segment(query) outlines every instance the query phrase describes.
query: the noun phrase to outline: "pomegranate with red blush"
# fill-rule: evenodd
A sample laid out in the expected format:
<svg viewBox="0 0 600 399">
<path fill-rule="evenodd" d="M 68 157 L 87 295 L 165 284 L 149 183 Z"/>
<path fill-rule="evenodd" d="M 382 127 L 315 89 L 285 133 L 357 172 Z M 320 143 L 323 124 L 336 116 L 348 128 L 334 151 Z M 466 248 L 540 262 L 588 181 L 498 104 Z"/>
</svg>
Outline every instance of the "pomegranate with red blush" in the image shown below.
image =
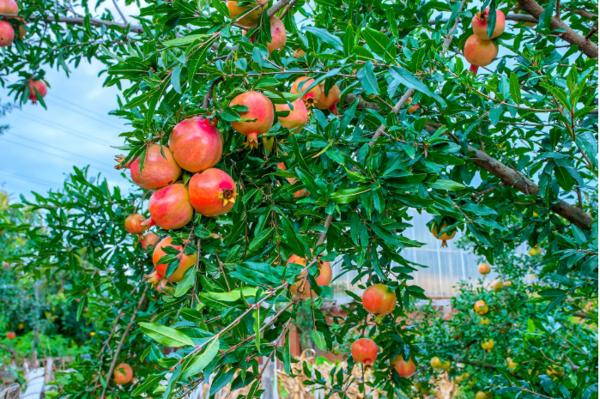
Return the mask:
<svg viewBox="0 0 600 399">
<path fill-rule="evenodd" d="M 146 149 L 143 165 L 139 156 L 129 166 L 132 180 L 142 188 L 151 190 L 158 189 L 174 182 L 179 178 L 181 171 L 168 147 L 155 144 L 150 144 Z"/>
<path fill-rule="evenodd" d="M 187 189 L 182 183 L 175 183 L 167 186 L 154 192 L 149 201 L 149 210 L 151 217 L 151 223 L 155 224 L 164 229 L 169 230 L 181 228 L 189 223 L 192 219 L 193 215 L 193 211 Z"/>
<path fill-rule="evenodd" d="M 211 217 L 220 215 L 228 212 L 233 208 L 237 194 L 236 185 L 234 181 L 228 173 L 216 168 L 211 168 L 193 175 L 188 184 L 189 196 L 192 207 L 202 215 Z"/>
<path fill-rule="evenodd" d="M 177 164 L 182 168 L 191 172 L 198 172 L 210 168 L 219 162 L 222 156 L 223 144 L 223 140 L 220 133 L 214 125 L 206 118 L 196 116 L 184 120 L 178 123 L 174 128 L 170 137 L 169 147 Z"/>
</svg>

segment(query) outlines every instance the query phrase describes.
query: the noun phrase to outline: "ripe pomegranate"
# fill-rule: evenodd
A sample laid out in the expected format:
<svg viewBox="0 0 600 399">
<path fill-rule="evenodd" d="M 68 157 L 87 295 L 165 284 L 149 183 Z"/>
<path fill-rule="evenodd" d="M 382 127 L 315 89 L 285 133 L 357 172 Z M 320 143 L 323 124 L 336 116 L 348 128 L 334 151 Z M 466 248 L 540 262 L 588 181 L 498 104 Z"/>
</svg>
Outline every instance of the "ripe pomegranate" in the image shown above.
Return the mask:
<svg viewBox="0 0 600 399">
<path fill-rule="evenodd" d="M 499 36 L 504 32 L 505 28 L 505 15 L 501 10 L 496 10 L 496 18 L 494 30 L 491 37 L 488 34 L 489 8 L 485 8 L 487 9 L 482 13 L 480 12 L 476 13 L 472 20 L 471 26 L 474 34 L 478 37 L 483 40 L 490 40 L 495 38 Z"/>
<path fill-rule="evenodd" d="M 151 217 L 151 222 L 166 230 L 177 229 L 187 225 L 192 219 L 193 215 L 193 211 L 189 196 L 188 191 L 184 185 L 180 183 L 176 183 L 167 186 L 154 192 L 151 197 L 149 203 L 149 210 Z"/>
<path fill-rule="evenodd" d="M 295 264 L 303 266 L 307 266 L 307 262 L 306 258 L 301 257 L 295 254 L 291 254 L 286 263 L 289 264 Z"/>
<path fill-rule="evenodd" d="M 40 80 L 29 80 L 29 99 L 35 104 L 38 100 L 38 96 L 42 98 L 46 96 L 47 92 L 47 87 L 44 81 Z"/>
<path fill-rule="evenodd" d="M 396 296 L 385 284 L 376 284 L 369 287 L 363 292 L 362 299 L 363 307 L 369 312 L 376 315 L 386 315 L 392 312 L 396 305 Z"/>
<path fill-rule="evenodd" d="M 211 217 L 221 215 L 230 211 L 233 207 L 237 196 L 236 185 L 234 181 L 228 173 L 216 168 L 211 168 L 202 172 L 194 174 L 190 180 L 188 186 L 190 202 L 193 208 L 202 215 Z"/>
<path fill-rule="evenodd" d="M 286 43 L 286 30 L 284 25 L 282 21 L 277 17 L 273 16 L 270 20 L 270 27 L 271 41 L 267 45 L 269 52 L 280 49 L 284 48 Z"/>
<path fill-rule="evenodd" d="M 481 263 L 478 267 L 478 270 L 480 274 L 485 275 L 489 274 L 491 272 L 491 268 L 489 264 L 485 263 Z"/>
<path fill-rule="evenodd" d="M 274 120 L 274 109 L 271 100 L 259 92 L 253 91 L 248 91 L 237 96 L 230 102 L 230 106 L 240 105 L 247 107 L 247 111 L 240 114 L 242 121 L 232 122 L 232 127 L 237 131 L 247 137 L 247 145 L 255 148 L 258 144 L 258 135 L 266 132 L 272 127 Z"/>
<path fill-rule="evenodd" d="M 484 315 L 488 313 L 489 312 L 489 308 L 485 301 L 481 300 L 478 300 L 474 305 L 473 310 L 479 315 Z"/>
<path fill-rule="evenodd" d="M 309 119 L 309 115 L 308 110 L 302 99 L 296 99 L 292 104 L 292 108 L 288 103 L 282 104 L 275 104 L 275 110 L 278 112 L 288 112 L 287 116 L 278 116 L 278 120 L 283 127 L 289 129 L 293 131 L 298 131 L 307 123 Z"/>
<path fill-rule="evenodd" d="M 2 20 L 0 20 L 0 47 L 7 47 L 9 46 L 13 43 L 15 35 L 14 30 L 12 26 L 9 22 Z"/>
<path fill-rule="evenodd" d="M 375 342 L 371 339 L 367 338 L 361 338 L 352 343 L 351 349 L 352 357 L 355 362 L 363 363 L 365 366 L 369 366 L 373 365 L 377 357 L 378 347 Z"/>
<path fill-rule="evenodd" d="M 299 48 L 298 48 L 294 50 L 293 55 L 294 58 L 300 58 L 305 56 L 305 51 L 303 49 Z"/>
<path fill-rule="evenodd" d="M 437 239 L 442 241 L 442 247 L 447 247 L 447 241 L 451 240 L 455 235 L 456 234 L 456 230 L 450 232 L 446 231 L 446 232 L 440 234 L 439 232 L 441 231 L 445 231 L 448 227 L 445 223 L 441 225 L 441 229 L 437 224 L 434 223 L 431 228 L 431 232 Z"/>
<path fill-rule="evenodd" d="M 296 79 L 293 83 L 290 90 L 292 94 L 305 93 L 302 97 L 304 101 L 309 107 L 315 105 L 319 102 L 323 95 L 322 89 L 322 85 L 317 85 L 307 91 L 308 88 L 314 83 L 314 79 L 307 76 L 303 76 Z"/>
<path fill-rule="evenodd" d="M 6 338 L 9 340 L 14 340 L 16 337 L 16 333 L 13 331 L 8 331 L 6 334 Z"/>
<path fill-rule="evenodd" d="M 133 378 L 133 371 L 130 365 L 126 363 L 119 363 L 115 368 L 113 375 L 114 380 L 115 384 L 119 385 L 123 385 L 127 384 L 131 382 Z"/>
<path fill-rule="evenodd" d="M 268 4 L 268 0 L 258 0 L 245 5 L 239 5 L 239 0 L 228 0 L 226 4 L 231 18 L 235 20 L 237 24 L 248 28 L 256 26 L 260 18 L 262 13 Z M 237 18 L 241 16 L 241 18 Z"/>
<path fill-rule="evenodd" d="M 490 287 L 494 292 L 498 292 L 502 290 L 504 288 L 504 284 L 502 281 L 498 280 L 494 280 L 490 285 Z"/>
<path fill-rule="evenodd" d="M 153 252 L 152 259 L 155 269 L 155 279 L 160 280 L 165 278 L 171 282 L 177 282 L 181 280 L 188 269 L 196 264 L 197 258 L 197 254 L 188 255 L 184 253 L 184 249 L 182 245 L 172 245 L 172 237 L 166 237 L 157 244 Z M 160 260 L 168 254 L 164 250 L 165 247 L 170 247 L 180 252 L 176 255 L 179 260 L 179 264 L 176 270 L 167 278 L 166 276 L 168 268 L 168 264 L 161 264 Z"/>
<path fill-rule="evenodd" d="M 160 188 L 175 182 L 179 177 L 181 173 L 181 169 L 177 164 L 169 148 L 156 144 L 150 144 L 146 149 L 143 165 L 142 166 L 138 156 L 129 166 L 132 180 L 142 188 L 151 190 Z"/>
<path fill-rule="evenodd" d="M 139 240 L 141 245 L 144 250 L 149 249 L 155 247 L 158 242 L 160 241 L 160 237 L 156 234 L 152 232 L 151 232 L 141 236 Z"/>
<path fill-rule="evenodd" d="M 281 170 L 287 170 L 287 168 L 284 162 L 280 162 L 277 164 L 277 168 Z M 294 185 L 297 181 L 297 179 L 292 177 L 287 177 L 286 180 L 287 180 L 289 184 Z"/>
<path fill-rule="evenodd" d="M 337 104 L 339 103 L 341 91 L 337 85 L 332 86 L 326 94 L 324 84 L 320 84 L 321 88 L 322 95 L 316 101 L 315 105 L 318 109 L 325 110 L 329 110 L 337 114 Z"/>
<path fill-rule="evenodd" d="M 16 16 L 19 12 L 19 8 L 17 2 L 14 0 L 0 0 L 0 15 L 12 16 Z"/>
<path fill-rule="evenodd" d="M 304 189 L 300 189 L 300 190 L 295 191 L 293 195 L 296 199 L 302 198 L 310 195 L 310 193 L 308 190 Z"/>
<path fill-rule="evenodd" d="M 219 162 L 221 158 L 223 146 L 223 141 L 221 135 L 214 125 L 207 119 L 197 116 L 183 120 L 174 127 L 170 138 L 169 147 L 177 164 L 184 169 L 191 172 L 198 172 L 210 168 Z"/>
<path fill-rule="evenodd" d="M 416 366 L 412 358 L 407 361 L 400 355 L 393 359 L 392 365 L 400 377 L 405 378 L 409 378 L 415 374 L 416 370 Z"/>
<path fill-rule="evenodd" d="M 125 222 L 125 229 L 128 233 L 133 234 L 140 234 L 144 232 L 148 227 L 144 224 L 144 217 L 139 214 L 131 214 L 126 217 Z"/>
<path fill-rule="evenodd" d="M 420 109 L 420 104 L 418 103 L 416 103 L 408 106 L 407 112 L 408 114 L 412 114 L 416 112 Z M 408 100 L 408 103 L 411 104 L 413 100 L 411 96 Z"/>
<path fill-rule="evenodd" d="M 480 39 L 479 37 L 473 34 L 466 41 L 464 47 L 464 55 L 467 61 L 474 66 L 480 67 L 490 65 L 498 54 L 498 47 L 493 41 Z"/>
<path fill-rule="evenodd" d="M 328 286 L 332 279 L 332 270 L 330 262 L 324 261 L 319 261 L 318 266 L 319 274 L 315 278 L 317 285 L 322 286 Z"/>
</svg>

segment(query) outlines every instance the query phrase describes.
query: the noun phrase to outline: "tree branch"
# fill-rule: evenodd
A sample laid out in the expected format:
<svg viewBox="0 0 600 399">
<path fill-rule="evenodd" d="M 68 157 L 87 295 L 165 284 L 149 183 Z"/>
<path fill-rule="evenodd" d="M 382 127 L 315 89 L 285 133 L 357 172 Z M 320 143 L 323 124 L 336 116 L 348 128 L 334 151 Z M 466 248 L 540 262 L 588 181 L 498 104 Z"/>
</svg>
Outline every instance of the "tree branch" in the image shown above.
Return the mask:
<svg viewBox="0 0 600 399">
<path fill-rule="evenodd" d="M 556 17 L 551 17 L 550 24 L 553 29 L 561 31 L 558 35 L 566 41 L 577 46 L 588 56 L 594 58 L 598 58 L 598 49 L 597 45 L 590 41 L 580 34 L 576 32 L 560 19 Z M 539 20 L 540 16 L 544 12 L 544 8 L 534 0 L 518 0 L 519 7 L 527 12 Z"/>
<path fill-rule="evenodd" d="M 505 184 L 514 188 L 528 195 L 538 195 L 539 191 L 539 187 L 531 180 L 517 171 L 503 164 L 483 151 L 469 145 L 467 148 L 471 154 L 470 159 L 476 164 L 502 180 Z M 550 206 L 553 211 L 578 226 L 587 230 L 591 229 L 593 221 L 592 217 L 587 213 L 575 206 L 571 205 L 564 201 L 559 200 Z"/>
<path fill-rule="evenodd" d="M 89 18 L 89 23 L 94 26 L 104 26 L 112 28 L 118 28 L 127 30 L 134 33 L 143 33 L 143 28 L 139 25 L 135 25 L 120 23 L 115 21 L 111 21 L 92 18 Z M 83 17 L 54 17 L 53 15 L 45 14 L 47 15 L 33 16 L 32 17 L 33 20 L 38 19 L 48 22 L 59 23 L 64 23 L 66 24 L 83 26 L 86 22 Z"/>
</svg>

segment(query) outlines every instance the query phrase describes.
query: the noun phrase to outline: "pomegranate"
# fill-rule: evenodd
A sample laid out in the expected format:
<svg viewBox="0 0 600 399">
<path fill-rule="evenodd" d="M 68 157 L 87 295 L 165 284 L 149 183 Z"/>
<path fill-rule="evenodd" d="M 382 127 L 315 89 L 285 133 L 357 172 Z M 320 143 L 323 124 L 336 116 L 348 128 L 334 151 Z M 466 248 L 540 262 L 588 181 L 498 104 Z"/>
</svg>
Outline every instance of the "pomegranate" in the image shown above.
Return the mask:
<svg viewBox="0 0 600 399">
<path fill-rule="evenodd" d="M 230 102 L 230 106 L 240 105 L 247 107 L 247 111 L 240 114 L 242 121 L 232 122 L 232 127 L 237 131 L 247 137 L 247 145 L 255 148 L 258 144 L 258 135 L 266 132 L 272 127 L 274 120 L 274 109 L 271 100 L 259 92 L 253 91 L 248 91 L 237 96 Z"/>
<path fill-rule="evenodd" d="M 322 286 L 328 286 L 332 280 L 332 270 L 330 262 L 324 261 L 319 261 L 318 267 L 319 273 L 315 278 L 317 285 Z"/>
<path fill-rule="evenodd" d="M 367 288 L 362 295 L 362 302 L 365 309 L 369 312 L 376 315 L 386 315 L 392 312 L 396 305 L 396 296 L 394 292 L 390 291 L 389 287 L 383 284 L 376 284 Z"/>
<path fill-rule="evenodd" d="M 149 210 L 151 217 L 151 221 L 146 224 L 153 223 L 166 230 L 177 229 L 186 225 L 192 220 L 193 214 L 193 210 L 186 187 L 180 183 L 176 183 L 167 186 L 154 192 L 149 201 Z"/>
<path fill-rule="evenodd" d="M 170 138 L 169 147 L 177 164 L 182 168 L 191 172 L 198 172 L 210 168 L 219 162 L 221 158 L 223 146 L 223 141 L 221 135 L 214 125 L 207 119 L 197 116 L 180 121 L 174 128 Z"/>
<path fill-rule="evenodd" d="M 40 80 L 30 80 L 29 83 L 29 99 L 35 104 L 38 100 L 38 96 L 42 98 L 46 96 L 47 92 L 47 87 L 44 81 Z"/>
<path fill-rule="evenodd" d="M 451 240 L 455 235 L 456 234 L 456 230 L 449 232 L 444 230 L 448 228 L 447 224 L 443 223 L 440 228 L 437 224 L 434 223 L 431 228 L 431 232 L 437 239 L 442 241 L 442 247 L 447 247 L 447 241 Z M 440 234 L 440 231 L 446 231 L 445 232 Z"/>
<path fill-rule="evenodd" d="M 144 232 L 148 227 L 144 224 L 144 217 L 139 214 L 131 214 L 126 217 L 125 222 L 125 229 L 128 233 L 133 234 L 140 234 Z"/>
<path fill-rule="evenodd" d="M 305 189 L 302 189 L 295 191 L 293 195 L 294 197 L 294 198 L 298 199 L 309 196 L 310 194 L 311 193 L 307 190 Z"/>
<path fill-rule="evenodd" d="M 130 365 L 126 363 L 120 363 L 114 368 L 113 376 L 115 384 L 119 385 L 123 385 L 127 384 L 131 382 L 133 378 L 133 371 Z"/>
<path fill-rule="evenodd" d="M 142 166 L 138 156 L 129 166 L 132 180 L 142 188 L 151 190 L 160 188 L 175 182 L 179 177 L 181 173 L 181 169 L 177 164 L 169 148 L 156 144 L 150 144 L 146 149 L 143 165 Z"/>
<path fill-rule="evenodd" d="M 155 269 L 155 276 L 152 277 L 156 280 L 154 281 L 165 279 L 165 278 L 170 282 L 177 282 L 181 280 L 188 269 L 196 264 L 197 258 L 197 254 L 187 255 L 184 253 L 184 249 L 182 245 L 172 245 L 172 237 L 166 237 L 157 244 L 153 252 L 152 259 Z M 170 247 L 180 252 L 176 255 L 179 260 L 179 264 L 176 270 L 168 277 L 166 277 L 168 268 L 168 264 L 161 264 L 160 260 L 167 255 L 163 248 Z"/>
<path fill-rule="evenodd" d="M 234 181 L 228 173 L 216 168 L 211 168 L 202 172 L 194 174 L 190 180 L 188 185 L 190 201 L 194 209 L 202 215 L 211 217 L 221 215 L 227 213 L 233 208 L 237 194 L 236 185 Z"/>
<path fill-rule="evenodd" d="M 270 26 L 271 42 L 267 43 L 267 47 L 270 52 L 284 48 L 286 43 L 286 30 L 284 25 L 282 21 L 278 18 L 273 16 L 270 20 Z"/>
<path fill-rule="evenodd" d="M 303 49 L 299 48 L 298 48 L 294 50 L 293 55 L 294 58 L 300 58 L 305 56 L 305 51 Z"/>
<path fill-rule="evenodd" d="M 484 315 L 488 313 L 489 312 L 489 308 L 485 301 L 481 300 L 478 300 L 474 305 L 473 310 L 479 315 Z"/>
<path fill-rule="evenodd" d="M 293 83 L 290 92 L 294 94 L 304 93 L 302 97 L 305 103 L 309 106 L 316 105 L 320 100 L 323 95 L 322 89 L 321 85 L 317 85 L 313 87 L 307 91 L 308 88 L 314 83 L 314 79 L 307 76 L 303 76 L 296 79 Z"/>
<path fill-rule="evenodd" d="M 360 338 L 352 344 L 351 349 L 352 357 L 355 362 L 363 363 L 365 366 L 369 366 L 373 365 L 377 357 L 378 347 L 375 342 L 371 339 L 367 338 Z"/>
<path fill-rule="evenodd" d="M 407 362 L 400 354 L 392 361 L 392 365 L 400 377 L 405 378 L 409 378 L 415 374 L 416 370 L 416 366 L 414 362 L 411 357 Z"/>
<path fill-rule="evenodd" d="M 320 84 L 321 88 L 322 94 L 316 101 L 315 105 L 318 109 L 325 110 L 329 110 L 337 114 L 337 104 L 339 103 L 341 91 L 337 85 L 332 86 L 326 94 L 324 84 Z"/>
<path fill-rule="evenodd" d="M 478 270 L 480 274 L 485 275 L 489 274 L 491 272 L 491 268 L 489 264 L 485 263 L 481 263 L 478 267 Z"/>
<path fill-rule="evenodd" d="M 16 337 L 16 333 L 13 331 L 8 331 L 6 334 L 6 338 L 9 340 L 14 340 Z"/>
<path fill-rule="evenodd" d="M 17 2 L 14 0 L 0 0 L 0 15 L 12 16 L 16 16 L 19 12 L 19 8 Z"/>
<path fill-rule="evenodd" d="M 478 37 L 483 40 L 490 40 L 498 37 L 504 32 L 505 28 L 505 15 L 501 10 L 496 10 L 496 18 L 494 30 L 491 37 L 488 34 L 489 8 L 487 8 L 483 13 L 479 12 L 472 18 L 471 26 L 474 34 Z"/>
<path fill-rule="evenodd" d="M 231 18 L 235 20 L 237 24 L 248 28 L 256 26 L 260 18 L 262 13 L 268 4 L 268 0 L 258 0 L 245 5 L 239 5 L 239 1 L 235 0 L 228 0 L 226 4 Z"/>
<path fill-rule="evenodd" d="M 12 26 L 9 22 L 2 20 L 0 20 L 0 47 L 7 47 L 9 46 L 13 43 L 15 35 L 14 30 Z"/>
<path fill-rule="evenodd" d="M 287 264 L 296 264 L 298 265 L 305 266 L 307 265 L 307 261 L 306 258 L 301 257 L 295 254 L 291 254 L 287 261 Z"/>
<path fill-rule="evenodd" d="M 494 42 L 489 40 L 484 40 L 473 34 L 466 41 L 464 47 L 464 56 L 469 63 L 476 67 L 486 66 L 492 63 L 498 53 L 498 48 Z"/>
<path fill-rule="evenodd" d="M 287 168 L 284 162 L 280 162 L 277 164 L 277 168 L 281 170 L 287 170 Z M 287 180 L 289 184 L 294 185 L 297 181 L 297 179 L 292 177 L 287 177 L 286 180 Z"/>
<path fill-rule="evenodd" d="M 292 104 L 292 108 L 288 103 L 282 104 L 275 104 L 275 108 L 277 112 L 288 112 L 287 116 L 278 116 L 278 120 L 283 127 L 294 131 L 298 131 L 307 123 L 309 118 L 309 114 L 307 109 L 302 99 L 296 99 Z"/>
<path fill-rule="evenodd" d="M 149 249 L 155 247 L 158 242 L 160 241 L 160 237 L 156 234 L 151 232 L 140 237 L 139 242 L 140 240 L 140 244 L 144 250 Z"/>
</svg>

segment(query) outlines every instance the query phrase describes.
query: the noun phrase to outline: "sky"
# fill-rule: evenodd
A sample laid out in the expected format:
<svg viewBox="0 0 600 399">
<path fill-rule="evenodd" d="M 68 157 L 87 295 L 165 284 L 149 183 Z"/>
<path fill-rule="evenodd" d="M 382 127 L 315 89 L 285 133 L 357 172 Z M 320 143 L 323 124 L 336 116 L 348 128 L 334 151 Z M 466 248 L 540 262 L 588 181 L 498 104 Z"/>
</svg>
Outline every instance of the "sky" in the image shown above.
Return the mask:
<svg viewBox="0 0 600 399">
<path fill-rule="evenodd" d="M 119 152 L 115 147 L 122 143 L 117 134 L 128 129 L 119 118 L 107 114 L 116 107 L 116 89 L 102 87 L 102 77 L 97 77 L 102 65 L 97 64 L 82 64 L 68 77 L 61 71 L 47 71 L 46 78 L 50 85 L 45 101 L 47 106 L 47 111 L 39 104 L 26 103 L 21 109 L 15 109 L 0 119 L 0 124 L 8 124 L 9 128 L 0 137 L 4 157 L 0 157 L 0 189 L 9 193 L 14 200 L 20 193 L 25 195 L 33 191 L 44 193 L 51 189 L 60 188 L 65 178 L 75 165 L 79 167 L 90 164 L 90 174 L 100 173 L 108 179 L 110 184 L 127 187 L 127 182 L 114 167 L 114 156 Z"/>
</svg>

